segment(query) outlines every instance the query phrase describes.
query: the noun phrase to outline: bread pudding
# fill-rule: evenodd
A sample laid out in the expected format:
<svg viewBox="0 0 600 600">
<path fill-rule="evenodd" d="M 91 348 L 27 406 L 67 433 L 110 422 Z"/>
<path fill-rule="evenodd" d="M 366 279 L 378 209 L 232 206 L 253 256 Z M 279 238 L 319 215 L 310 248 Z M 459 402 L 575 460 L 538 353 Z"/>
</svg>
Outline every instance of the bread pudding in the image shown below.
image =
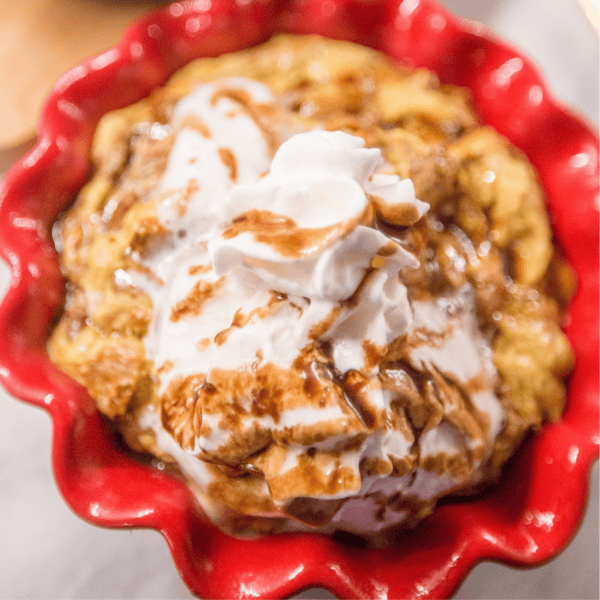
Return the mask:
<svg viewBox="0 0 600 600">
<path fill-rule="evenodd" d="M 131 449 L 186 478 L 208 517 L 230 534 L 251 535 L 296 530 L 353 534 L 378 545 L 427 516 L 441 497 L 475 493 L 494 480 L 527 433 L 561 416 L 573 354 L 559 325 L 575 284 L 570 270 L 555 247 L 539 183 L 529 161 L 494 129 L 480 124 L 466 90 L 441 84 L 432 72 L 395 65 L 371 49 L 316 37 L 281 36 L 250 50 L 190 63 L 145 101 L 104 116 L 93 139 L 93 176 L 52 230 L 68 283 L 64 309 L 48 343 L 52 360 L 89 390 L 100 412 Z"/>
</svg>

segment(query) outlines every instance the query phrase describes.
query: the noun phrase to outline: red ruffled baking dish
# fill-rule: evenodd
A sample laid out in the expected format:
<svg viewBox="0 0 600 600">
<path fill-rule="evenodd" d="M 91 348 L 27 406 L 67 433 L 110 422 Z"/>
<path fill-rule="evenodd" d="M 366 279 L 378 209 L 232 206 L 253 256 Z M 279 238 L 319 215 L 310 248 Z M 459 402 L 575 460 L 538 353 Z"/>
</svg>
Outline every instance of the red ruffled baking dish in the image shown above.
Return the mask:
<svg viewBox="0 0 600 600">
<path fill-rule="evenodd" d="M 552 97 L 539 70 L 521 53 L 475 25 L 458 20 L 431 0 L 184 0 L 152 14 L 128 28 L 118 46 L 70 71 L 55 86 L 42 109 L 37 147 L 9 171 L 0 187 L 0 251 L 12 270 L 12 282 L 0 309 L 0 377 L 9 393 L 50 412 L 53 423 L 52 463 L 58 487 L 73 511 L 93 524 L 111 527 L 151 527 L 163 533 L 184 581 L 194 593 L 206 598 L 283 597 L 313 586 L 324 587 L 340 598 L 448 598 L 477 561 L 491 559 L 517 565 L 533 565 L 549 559 L 564 547 L 576 530 L 585 506 L 590 467 L 599 447 L 598 312 L 598 135 Z M 345 546 L 327 537 L 307 534 L 279 535 L 247 542 L 225 536 L 206 520 L 185 484 L 124 454 L 108 432 L 86 391 L 50 363 L 46 350 L 48 330 L 62 300 L 64 283 L 49 231 L 58 213 L 67 205 L 88 175 L 90 140 L 100 115 L 141 99 L 190 59 L 233 51 L 262 42 L 276 32 L 316 33 L 370 45 L 398 60 L 437 71 L 442 81 L 470 88 L 482 116 L 526 153 L 538 170 L 547 194 L 557 240 L 576 271 L 580 287 L 569 310 L 567 331 L 578 362 L 569 384 L 569 402 L 562 421 L 545 427 L 510 463 L 501 482 L 491 491 L 472 501 L 446 504 L 389 549 L 369 550 Z"/>
</svg>

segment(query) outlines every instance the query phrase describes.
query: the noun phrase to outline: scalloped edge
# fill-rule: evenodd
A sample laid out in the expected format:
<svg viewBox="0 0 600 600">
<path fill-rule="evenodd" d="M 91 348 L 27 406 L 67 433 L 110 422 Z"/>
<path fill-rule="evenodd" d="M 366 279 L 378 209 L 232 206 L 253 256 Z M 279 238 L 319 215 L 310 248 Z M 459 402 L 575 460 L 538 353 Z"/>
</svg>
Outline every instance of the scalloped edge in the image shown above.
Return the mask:
<svg viewBox="0 0 600 600">
<path fill-rule="evenodd" d="M 0 333 L 12 342 L 9 350 L 0 350 L 0 378 L 9 392 L 50 412 L 54 428 L 53 463 L 58 486 L 73 510 L 92 523 L 112 527 L 151 527 L 163 533 L 179 570 L 191 590 L 209 597 L 234 597 L 252 593 L 268 597 L 291 594 L 311 586 L 324 586 L 340 597 L 379 597 L 388 585 L 385 575 L 376 580 L 367 575 L 381 564 L 381 552 L 357 553 L 317 535 L 276 536 L 260 542 L 262 559 L 275 561 L 291 544 L 300 551 L 301 564 L 291 560 L 261 577 L 255 571 L 248 581 L 244 573 L 228 573 L 229 566 L 211 575 L 186 548 L 190 533 L 222 536 L 200 516 L 184 484 L 148 472 L 144 487 L 158 485 L 165 496 L 174 495 L 178 500 L 156 507 L 137 494 L 128 510 L 92 510 L 87 499 L 90 493 L 67 468 L 74 432 L 79 428 L 105 442 L 93 457 L 100 463 L 118 458 L 120 468 L 115 475 L 122 486 L 139 477 L 139 464 L 125 461 L 109 437 L 86 392 L 50 364 L 45 353 L 45 338 L 64 285 L 52 246 L 45 239 L 38 215 L 28 203 L 40 197 L 46 199 L 48 180 L 55 169 L 63 169 L 63 177 L 51 187 L 54 200 L 42 213 L 49 223 L 86 176 L 89 139 L 99 113 L 82 111 L 80 102 L 104 102 L 96 95 L 99 79 L 122 76 L 123 66 L 140 59 L 150 66 L 133 79 L 140 89 L 133 94 L 132 78 L 117 96 L 110 109 L 135 102 L 161 83 L 177 65 L 162 54 L 159 39 L 164 32 L 172 36 L 178 18 L 191 18 L 190 4 L 177 3 L 140 20 L 129 29 L 115 48 L 78 66 L 60 79 L 45 103 L 40 120 L 40 140 L 32 152 L 11 169 L 0 186 L 0 252 L 12 269 L 12 285 L 0 308 Z M 584 219 L 561 214 L 557 235 L 567 249 L 576 240 L 572 255 L 584 253 L 589 266 L 577 269 L 582 286 L 570 313 L 596 307 L 595 320 L 578 346 L 578 367 L 570 384 L 578 390 L 576 403 L 571 402 L 562 421 L 547 428 L 525 450 L 539 482 L 575 470 L 566 502 L 578 508 L 561 517 L 549 541 L 533 518 L 518 520 L 511 544 L 501 540 L 506 525 L 496 514 L 502 499 L 502 489 L 470 504 L 469 512 L 443 505 L 419 530 L 416 547 L 424 552 L 423 539 L 440 537 L 438 526 L 451 516 L 459 517 L 460 533 L 445 532 L 453 551 L 442 561 L 436 558 L 435 576 L 411 555 L 401 552 L 403 563 L 411 566 L 414 581 L 395 584 L 394 595 L 427 597 L 448 596 L 479 560 L 490 559 L 529 566 L 550 559 L 572 536 L 583 510 L 589 469 L 598 452 L 598 323 L 598 231 Z M 503 56 L 520 59 L 530 77 L 542 91 L 542 101 L 538 107 L 537 127 L 569 122 L 581 144 L 568 151 L 589 157 L 589 191 L 597 196 L 598 138 L 551 94 L 541 73 L 522 53 L 480 27 L 460 20 L 430 0 L 422 0 L 414 12 L 381 28 L 375 46 L 400 59 L 411 39 L 397 35 L 400 28 L 414 33 L 420 19 L 444 19 L 448 30 L 444 43 L 469 40 L 477 48 L 492 49 Z M 361 3 L 339 0 L 330 19 L 322 18 L 322 0 L 308 0 L 304 3 L 289 3 L 284 11 L 273 2 L 248 2 L 241 8 L 233 2 L 220 4 L 209 15 L 230 20 L 244 18 L 246 37 L 229 38 L 217 27 L 209 40 L 190 39 L 177 56 L 196 54 L 202 48 L 215 55 L 224 42 L 230 51 L 268 38 L 274 30 L 307 28 L 363 42 L 364 31 L 351 29 L 340 15 L 359 10 Z M 420 66 L 434 46 L 442 80 L 446 70 L 438 44 L 430 45 L 420 27 L 421 56 L 411 61 Z M 542 460 L 544 448 L 554 451 L 558 435 L 561 448 L 578 448 L 577 461 L 568 454 L 548 465 Z M 15 316 L 25 324 L 36 318 L 35 336 L 29 340 L 9 329 Z M 41 319 L 23 299 L 43 293 L 50 298 Z M 385 18 L 399 10 L 399 1 L 376 2 L 377 18 Z M 498 129 L 522 147 L 532 142 L 506 123 Z M 560 202 L 552 200 L 565 194 L 562 186 L 547 186 L 553 211 L 560 210 Z M 104 493 L 108 484 L 103 480 L 94 486 L 95 493 Z M 234 545 L 256 547 L 257 542 L 234 541 Z M 498 116 L 488 109 L 483 118 L 492 121 Z M 507 475 L 514 485 L 520 472 Z M 309 17 L 297 19 L 298 9 Z M 60 395 L 70 397 L 68 402 L 57 400 Z M 30 371 L 36 373 L 35 383 L 30 378 Z M 477 521 L 484 515 L 486 527 Z"/>
</svg>

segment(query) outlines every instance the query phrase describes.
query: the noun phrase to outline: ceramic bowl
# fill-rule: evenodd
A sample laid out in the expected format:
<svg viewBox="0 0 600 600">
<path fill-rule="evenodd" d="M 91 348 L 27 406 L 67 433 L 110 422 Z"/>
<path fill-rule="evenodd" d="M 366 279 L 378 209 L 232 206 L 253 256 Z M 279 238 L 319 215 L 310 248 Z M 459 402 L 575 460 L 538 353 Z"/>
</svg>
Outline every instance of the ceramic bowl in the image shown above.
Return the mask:
<svg viewBox="0 0 600 600">
<path fill-rule="evenodd" d="M 535 565 L 551 558 L 563 548 L 575 532 L 585 505 L 590 465 L 597 456 L 599 443 L 598 358 L 598 135 L 552 96 L 540 72 L 525 55 L 475 25 L 458 20 L 432 0 L 188 0 L 172 4 L 129 27 L 118 46 L 70 71 L 54 86 L 42 110 L 36 148 L 10 170 L 0 185 L 0 252 L 12 270 L 11 286 L 0 307 L 0 378 L 9 393 L 49 412 L 53 423 L 52 461 L 56 482 L 68 505 L 90 523 L 115 528 L 150 527 L 162 532 L 181 576 L 192 592 L 206 598 L 284 597 L 310 587 L 324 587 L 340 598 L 448 598 L 477 561 L 493 559 L 516 565 Z M 449 502 L 387 549 L 369 550 L 346 546 L 327 537 L 313 534 L 276 535 L 252 542 L 226 537 L 208 522 L 183 482 L 134 460 L 111 436 L 87 392 L 48 361 L 46 337 L 63 299 L 64 282 L 50 235 L 51 225 L 85 181 L 90 166 L 88 154 L 93 130 L 101 114 L 141 99 L 191 59 L 233 51 L 262 42 L 277 32 L 317 33 L 373 46 L 397 60 L 435 70 L 443 82 L 469 87 L 484 122 L 491 124 L 526 153 L 538 171 L 548 198 L 556 239 L 578 274 L 578 292 L 569 309 L 566 330 L 578 362 L 569 382 L 568 403 L 564 417 L 529 440 L 505 470 L 501 481 L 490 491 L 468 502 Z"/>
</svg>

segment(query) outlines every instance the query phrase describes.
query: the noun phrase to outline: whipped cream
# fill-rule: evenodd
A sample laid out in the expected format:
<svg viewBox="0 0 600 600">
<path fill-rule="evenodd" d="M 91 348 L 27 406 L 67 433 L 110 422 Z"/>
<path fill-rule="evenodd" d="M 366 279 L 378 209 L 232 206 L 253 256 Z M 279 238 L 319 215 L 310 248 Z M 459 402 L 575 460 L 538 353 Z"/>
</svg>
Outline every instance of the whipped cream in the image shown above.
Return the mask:
<svg viewBox="0 0 600 600">
<path fill-rule="evenodd" d="M 208 513 L 214 516 L 219 500 L 211 497 L 210 488 L 230 468 L 260 478 L 256 494 L 264 500 L 260 508 L 228 506 L 248 514 L 291 517 L 308 526 L 365 534 L 404 521 L 411 512 L 401 503 L 387 502 L 401 495 L 428 501 L 477 481 L 504 419 L 493 389 L 496 376 L 489 346 L 477 330 L 471 291 L 467 288 L 452 296 L 411 303 L 401 270 L 418 268 L 418 258 L 374 226 L 378 218 L 392 225 L 409 227 L 423 217 L 429 205 L 416 199 L 412 182 L 388 173 L 379 148 L 366 148 L 363 139 L 342 132 L 312 131 L 290 135 L 275 98 L 266 86 L 240 77 L 202 85 L 176 105 L 171 125 L 177 135 L 155 199 L 159 221 L 169 235 L 138 258 L 145 269 L 126 274 L 153 299 L 153 318 L 145 343 L 148 357 L 155 363 L 160 407 L 148 407 L 140 424 L 155 431 L 158 448 L 174 457 L 192 480 Z M 411 423 L 409 396 L 425 392 L 409 386 L 406 369 L 424 374 L 440 407 L 420 424 Z M 334 508 L 323 522 L 308 521 L 297 508 L 298 498 L 334 502 Z M 399 347 L 405 369 L 391 365 L 383 376 L 380 365 L 391 349 Z"/>
</svg>

